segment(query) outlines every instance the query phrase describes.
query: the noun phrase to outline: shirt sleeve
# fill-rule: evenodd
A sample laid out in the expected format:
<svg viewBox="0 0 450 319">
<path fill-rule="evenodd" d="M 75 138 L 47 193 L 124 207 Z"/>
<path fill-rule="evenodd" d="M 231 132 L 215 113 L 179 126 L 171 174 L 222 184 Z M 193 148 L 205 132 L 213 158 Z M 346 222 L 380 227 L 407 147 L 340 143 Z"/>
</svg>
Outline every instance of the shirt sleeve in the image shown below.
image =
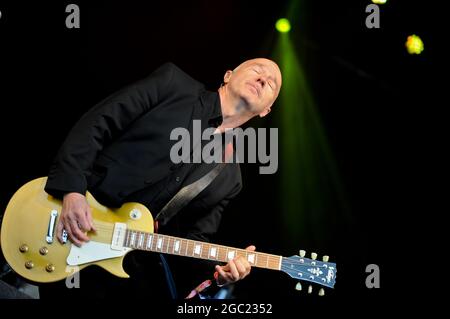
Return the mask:
<svg viewBox="0 0 450 319">
<path fill-rule="evenodd" d="M 169 94 L 172 80 L 174 65 L 168 62 L 160 67 L 149 76 L 133 84 L 126 87 L 103 100 L 82 116 L 69 133 L 59 150 L 50 168 L 45 189 L 47 193 L 60 198 L 64 193 L 73 192 L 85 194 L 87 189 L 87 178 L 91 173 L 93 163 L 98 154 L 103 148 L 137 119 L 154 107 Z"/>
</svg>

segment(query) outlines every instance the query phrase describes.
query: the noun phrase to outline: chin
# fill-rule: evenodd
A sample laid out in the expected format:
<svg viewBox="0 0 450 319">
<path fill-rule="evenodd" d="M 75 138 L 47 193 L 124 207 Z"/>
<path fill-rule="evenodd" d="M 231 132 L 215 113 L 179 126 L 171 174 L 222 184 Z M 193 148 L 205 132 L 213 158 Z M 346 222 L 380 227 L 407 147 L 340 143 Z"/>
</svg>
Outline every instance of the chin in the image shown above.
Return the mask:
<svg viewBox="0 0 450 319">
<path fill-rule="evenodd" d="M 241 98 L 246 106 L 247 109 L 252 110 L 256 109 L 257 107 L 258 101 L 258 97 L 251 93 L 246 93 L 241 95 Z"/>
</svg>

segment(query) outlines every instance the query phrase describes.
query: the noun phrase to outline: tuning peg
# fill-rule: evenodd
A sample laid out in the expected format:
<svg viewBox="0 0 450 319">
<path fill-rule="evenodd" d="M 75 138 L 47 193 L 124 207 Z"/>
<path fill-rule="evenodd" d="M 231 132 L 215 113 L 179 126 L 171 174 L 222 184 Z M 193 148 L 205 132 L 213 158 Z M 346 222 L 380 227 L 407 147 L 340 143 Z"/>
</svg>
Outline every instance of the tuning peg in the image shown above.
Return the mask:
<svg viewBox="0 0 450 319">
<path fill-rule="evenodd" d="M 322 259 L 324 262 L 328 262 L 329 260 L 329 256 L 325 255 L 322 257 Z"/>
<path fill-rule="evenodd" d="M 300 257 L 304 258 L 302 257 L 305 257 L 306 253 L 306 251 L 305 250 L 301 250 L 299 251 Z"/>
<path fill-rule="evenodd" d="M 312 288 L 313 290 L 312 285 L 309 285 L 308 288 L 308 294 L 311 294 L 312 292 Z"/>
<path fill-rule="evenodd" d="M 324 296 L 325 292 L 323 288 L 320 288 L 318 295 L 320 296 Z"/>
<path fill-rule="evenodd" d="M 300 282 L 298 282 L 295 287 L 296 290 L 301 291 L 302 290 L 302 286 Z"/>
<path fill-rule="evenodd" d="M 311 254 L 311 258 L 314 260 L 318 259 L 317 258 L 317 253 L 312 252 Z"/>
</svg>

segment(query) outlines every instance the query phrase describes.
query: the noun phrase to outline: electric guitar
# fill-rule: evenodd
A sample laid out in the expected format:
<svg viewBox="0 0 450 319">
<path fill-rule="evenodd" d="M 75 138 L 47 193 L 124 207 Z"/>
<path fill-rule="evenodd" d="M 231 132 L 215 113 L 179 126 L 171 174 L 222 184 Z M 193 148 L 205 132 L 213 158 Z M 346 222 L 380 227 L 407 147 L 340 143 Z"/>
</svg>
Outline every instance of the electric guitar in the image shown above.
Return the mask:
<svg viewBox="0 0 450 319">
<path fill-rule="evenodd" d="M 6 260 L 16 273 L 30 281 L 43 283 L 61 280 L 90 265 L 98 265 L 117 277 L 130 278 L 121 265 L 127 252 L 135 249 L 205 259 L 220 262 L 225 262 L 238 256 L 244 256 L 253 267 L 283 271 L 293 278 L 333 288 L 336 276 L 336 264 L 328 262 L 328 257 L 324 256 L 323 261 L 316 260 L 317 254 L 312 254 L 311 259 L 305 257 L 305 252 L 300 250 L 300 256 L 285 257 L 259 252 L 253 252 L 230 247 L 154 233 L 154 225 L 152 216 L 149 210 L 141 204 L 132 202 L 123 204 L 120 208 L 111 209 L 102 205 L 88 192 L 87 197 L 97 231 L 88 233 L 90 241 L 78 247 L 67 240 L 62 245 L 56 237 L 55 232 L 63 202 L 51 196 L 44 191 L 47 178 L 43 177 L 31 181 L 21 187 L 12 197 L 5 210 L 1 231 L 1 247 Z M 300 281 L 295 288 L 301 290 Z M 324 293 L 322 288 L 318 294 Z"/>
</svg>

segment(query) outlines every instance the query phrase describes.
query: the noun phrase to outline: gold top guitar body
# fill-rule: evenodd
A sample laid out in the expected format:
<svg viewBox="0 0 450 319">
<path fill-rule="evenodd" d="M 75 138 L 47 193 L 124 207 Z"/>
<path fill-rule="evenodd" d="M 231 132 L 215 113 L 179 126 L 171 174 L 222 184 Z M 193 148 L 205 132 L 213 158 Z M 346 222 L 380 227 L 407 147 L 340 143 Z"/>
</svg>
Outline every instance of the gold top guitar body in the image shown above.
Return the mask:
<svg viewBox="0 0 450 319">
<path fill-rule="evenodd" d="M 99 257 L 106 259 L 92 261 L 76 265 L 68 265 L 67 260 L 72 247 L 77 248 L 68 241 L 63 245 L 57 240 L 55 232 L 56 226 L 59 219 L 62 206 L 62 202 L 47 194 L 44 190 L 46 178 L 40 178 L 29 182 L 20 188 L 11 199 L 6 209 L 2 225 L 1 240 L 3 253 L 7 261 L 14 270 L 24 278 L 37 282 L 52 282 L 66 278 L 76 271 L 93 264 L 97 265 L 119 277 L 128 278 L 122 267 L 122 262 L 125 255 L 131 249 L 115 250 L 110 248 L 115 223 L 123 223 L 138 231 L 153 232 L 153 219 L 148 209 L 139 203 L 127 203 L 118 209 L 110 209 L 100 204 L 88 193 L 87 199 L 92 211 L 94 222 L 97 228 L 97 232 L 87 233 L 91 240 L 87 245 L 94 243 L 100 243 L 98 249 Z M 52 220 L 52 212 L 58 215 Z M 110 251 L 110 255 L 104 251 L 103 247 Z"/>
</svg>

